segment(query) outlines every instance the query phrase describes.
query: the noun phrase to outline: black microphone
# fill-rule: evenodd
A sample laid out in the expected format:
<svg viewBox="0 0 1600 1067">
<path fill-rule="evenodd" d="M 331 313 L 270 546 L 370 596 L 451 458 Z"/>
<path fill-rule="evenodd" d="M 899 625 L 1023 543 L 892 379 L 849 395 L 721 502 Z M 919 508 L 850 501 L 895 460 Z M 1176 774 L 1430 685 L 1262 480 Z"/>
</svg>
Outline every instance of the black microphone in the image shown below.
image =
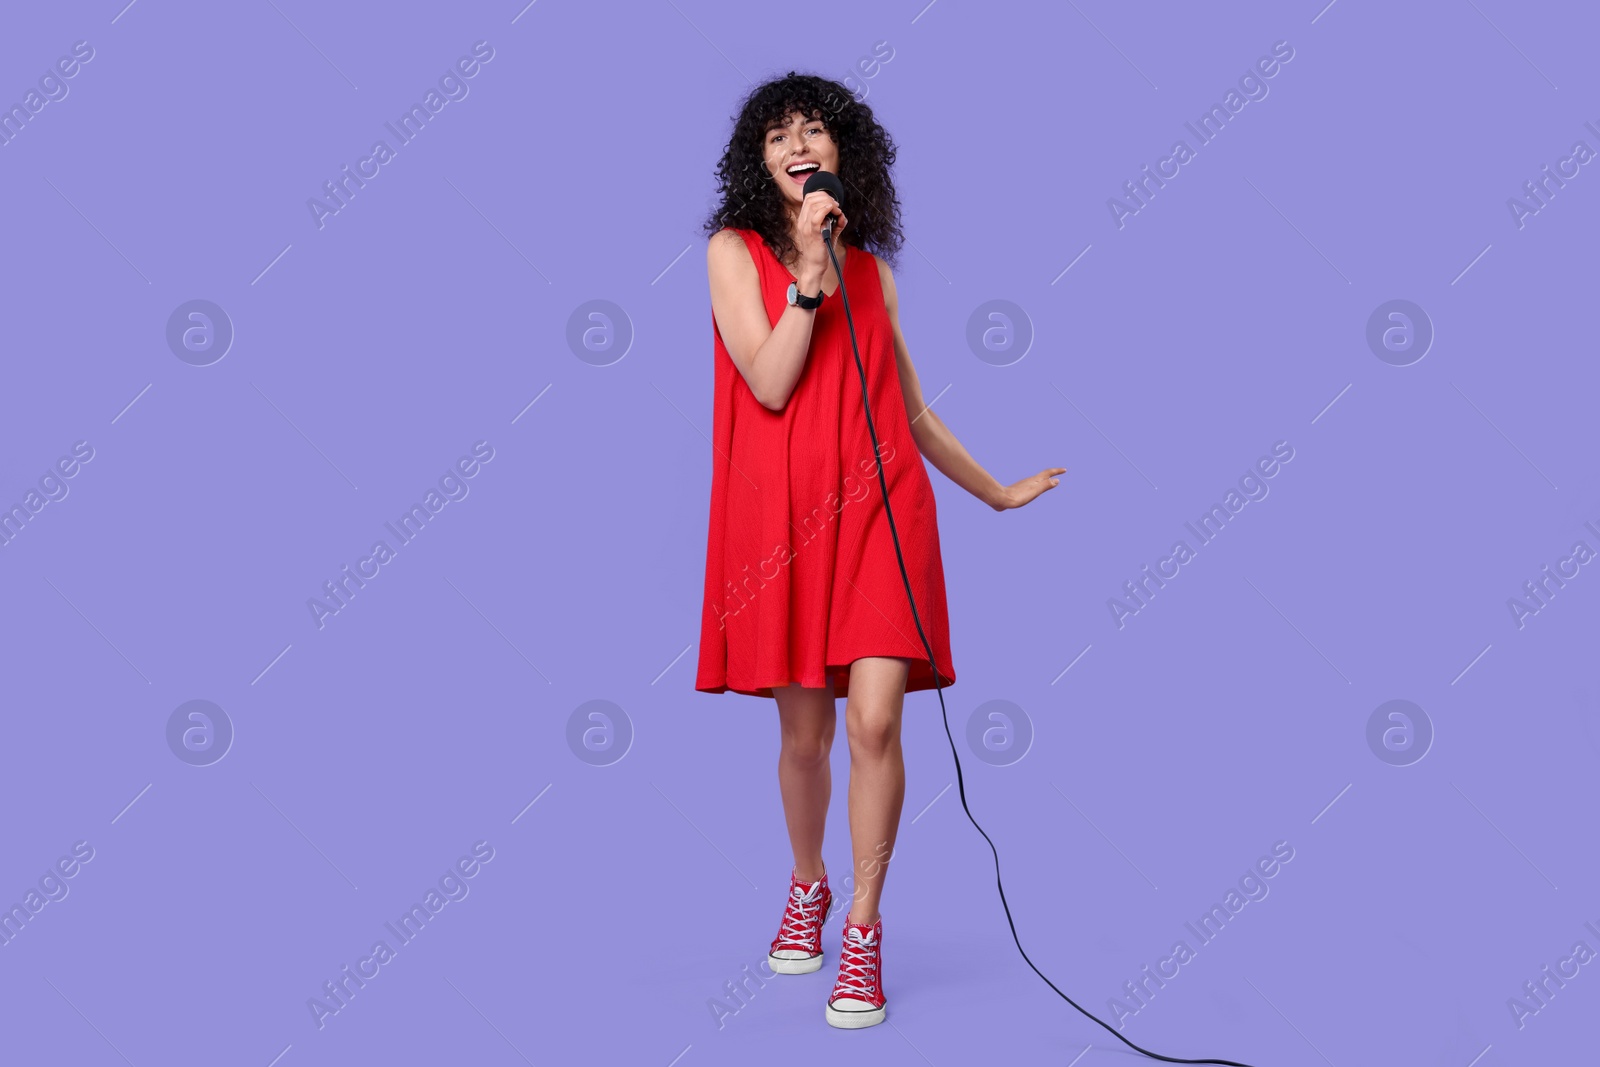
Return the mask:
<svg viewBox="0 0 1600 1067">
<path fill-rule="evenodd" d="M 836 174 L 818 169 L 808 178 L 803 187 L 803 197 L 816 190 L 827 192 L 842 209 L 844 192 L 842 183 Z M 834 225 L 838 217 L 839 212 L 831 212 L 827 218 L 822 231 L 824 242 L 831 246 Z"/>
</svg>

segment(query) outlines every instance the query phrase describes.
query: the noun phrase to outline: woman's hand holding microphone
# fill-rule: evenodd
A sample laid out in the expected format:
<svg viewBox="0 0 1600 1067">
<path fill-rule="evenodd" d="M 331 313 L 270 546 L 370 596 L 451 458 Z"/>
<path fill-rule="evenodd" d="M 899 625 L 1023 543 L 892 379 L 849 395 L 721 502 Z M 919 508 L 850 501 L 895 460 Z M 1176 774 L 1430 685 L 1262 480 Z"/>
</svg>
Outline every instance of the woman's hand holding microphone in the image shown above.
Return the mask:
<svg viewBox="0 0 1600 1067">
<path fill-rule="evenodd" d="M 798 240 L 799 262 L 796 276 L 799 292 L 806 296 L 813 296 L 822 291 L 822 283 L 831 265 L 827 247 L 822 238 L 822 228 L 829 215 L 837 213 L 838 217 L 832 234 L 836 239 L 844 230 L 848 220 L 833 197 L 825 190 L 814 190 L 804 197 L 798 219 Z"/>
</svg>

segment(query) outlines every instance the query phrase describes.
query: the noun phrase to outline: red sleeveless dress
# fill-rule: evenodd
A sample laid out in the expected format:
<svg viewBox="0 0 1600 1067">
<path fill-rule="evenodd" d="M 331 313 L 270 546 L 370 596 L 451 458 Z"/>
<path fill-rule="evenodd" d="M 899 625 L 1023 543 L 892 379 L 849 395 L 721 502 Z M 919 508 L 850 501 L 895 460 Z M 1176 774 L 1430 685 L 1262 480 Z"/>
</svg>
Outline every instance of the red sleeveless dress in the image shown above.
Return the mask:
<svg viewBox="0 0 1600 1067">
<path fill-rule="evenodd" d="M 862 406 L 860 378 L 852 352 L 841 295 L 835 290 L 815 312 L 807 360 L 785 408 L 775 413 L 760 404 L 729 355 L 712 315 L 715 369 L 711 498 L 696 691 L 771 697 L 773 686 L 833 687 L 835 697 L 848 696 L 849 663 L 863 656 L 896 656 L 911 659 L 907 692 L 934 688 L 934 678 L 908 602 L 876 474 L 881 464 L 921 624 L 933 648 L 942 687 L 953 685 L 945 588 L 932 485 L 910 429 L 876 258 L 851 246 L 841 261 L 879 442 L 875 454 Z M 785 309 L 791 274 L 756 232 L 738 229 L 756 265 L 769 320 L 775 325 Z"/>
</svg>

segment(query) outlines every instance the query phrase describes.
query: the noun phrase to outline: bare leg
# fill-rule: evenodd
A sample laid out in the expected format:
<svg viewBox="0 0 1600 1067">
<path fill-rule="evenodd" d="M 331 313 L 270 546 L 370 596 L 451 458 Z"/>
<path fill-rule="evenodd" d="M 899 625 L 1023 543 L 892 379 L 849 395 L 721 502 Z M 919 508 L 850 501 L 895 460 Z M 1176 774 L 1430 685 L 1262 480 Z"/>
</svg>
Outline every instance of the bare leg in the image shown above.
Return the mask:
<svg viewBox="0 0 1600 1067">
<path fill-rule="evenodd" d="M 797 685 L 773 688 L 780 715 L 781 746 L 779 758 L 779 782 L 794 859 L 795 876 L 805 882 L 815 881 L 825 873 L 821 852 L 832 785 L 830 755 L 837 721 L 836 700 L 831 682 L 826 688 L 808 688 Z"/>
<path fill-rule="evenodd" d="M 855 891 L 848 918 L 850 922 L 869 923 L 876 921 L 889 859 L 893 852 L 905 791 L 905 777 L 901 730 L 902 712 L 910 660 L 894 657 L 864 657 L 852 662 L 846 712 L 847 736 L 851 754 L 848 806 L 852 839 Z"/>
</svg>

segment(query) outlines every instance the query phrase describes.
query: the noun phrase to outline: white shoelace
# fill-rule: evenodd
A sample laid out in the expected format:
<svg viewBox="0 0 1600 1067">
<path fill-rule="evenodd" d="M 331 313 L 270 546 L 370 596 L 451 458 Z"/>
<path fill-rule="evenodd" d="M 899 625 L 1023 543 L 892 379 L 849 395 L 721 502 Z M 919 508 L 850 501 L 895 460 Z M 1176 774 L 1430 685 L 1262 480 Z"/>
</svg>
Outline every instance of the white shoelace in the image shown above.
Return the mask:
<svg viewBox="0 0 1600 1067">
<path fill-rule="evenodd" d="M 779 947 L 791 946 L 809 949 L 815 936 L 815 927 L 820 921 L 820 902 L 823 883 L 820 879 L 805 891 L 798 884 L 791 888 L 791 903 L 786 909 L 780 928 Z"/>
<path fill-rule="evenodd" d="M 876 980 L 874 961 L 877 942 L 875 935 L 863 935 L 859 930 L 851 928 L 844 939 L 839 972 L 832 1000 L 843 997 L 865 1000 L 874 1000 Z"/>
</svg>

